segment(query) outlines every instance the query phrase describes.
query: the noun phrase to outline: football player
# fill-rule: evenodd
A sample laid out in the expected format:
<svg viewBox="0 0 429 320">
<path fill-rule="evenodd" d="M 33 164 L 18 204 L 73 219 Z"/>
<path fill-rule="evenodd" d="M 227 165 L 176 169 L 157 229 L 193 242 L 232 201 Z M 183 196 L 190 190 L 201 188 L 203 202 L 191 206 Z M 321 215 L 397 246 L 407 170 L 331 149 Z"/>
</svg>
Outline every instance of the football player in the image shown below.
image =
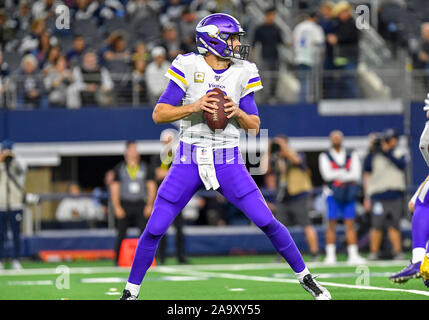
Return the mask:
<svg viewBox="0 0 429 320">
<path fill-rule="evenodd" d="M 424 182 L 420 186 L 409 202 L 409 210 L 413 213 L 412 222 L 412 258 L 409 265 L 397 273 L 389 277 L 390 280 L 395 283 L 404 283 L 413 278 L 418 278 L 423 277 L 423 281 L 426 286 L 429 287 L 429 262 L 426 251 L 427 243 L 429 239 L 429 175 Z M 429 166 L 429 121 L 428 120 L 422 133 L 419 144 L 420 150 L 428 166 Z M 429 95 L 428 93 L 428 99 L 424 100 L 426 104 L 424 109 L 427 113 L 426 116 L 429 120 Z"/>
<path fill-rule="evenodd" d="M 170 81 L 165 91 L 158 101 L 153 112 L 153 120 L 157 123 L 167 123 L 181 120 L 179 137 L 180 141 L 171 168 L 159 188 L 151 216 L 144 232 L 139 240 L 130 274 L 121 300 L 134 300 L 138 298 L 141 283 L 154 258 L 159 241 L 174 219 L 199 188 L 203 187 L 216 190 L 248 216 L 268 237 L 276 249 L 293 269 L 302 287 L 318 300 L 331 300 L 330 293 L 316 281 L 307 268 L 302 257 L 286 227 L 274 218 L 255 182 L 247 171 L 239 149 L 240 128 L 253 135 L 258 133 L 260 125 L 257 107 L 254 100 L 254 92 L 263 88 L 256 65 L 247 61 L 249 46 L 241 45 L 240 38 L 244 32 L 239 22 L 232 16 L 221 13 L 207 15 L 196 26 L 196 42 L 199 54 L 190 53 L 177 56 L 166 74 Z M 227 103 L 224 104 L 225 112 L 229 112 L 227 126 L 222 132 L 213 132 L 204 121 L 203 112 L 215 113 L 217 100 L 210 91 L 214 88 L 219 88 L 224 92 Z M 183 101 L 182 105 L 177 107 Z"/>
</svg>

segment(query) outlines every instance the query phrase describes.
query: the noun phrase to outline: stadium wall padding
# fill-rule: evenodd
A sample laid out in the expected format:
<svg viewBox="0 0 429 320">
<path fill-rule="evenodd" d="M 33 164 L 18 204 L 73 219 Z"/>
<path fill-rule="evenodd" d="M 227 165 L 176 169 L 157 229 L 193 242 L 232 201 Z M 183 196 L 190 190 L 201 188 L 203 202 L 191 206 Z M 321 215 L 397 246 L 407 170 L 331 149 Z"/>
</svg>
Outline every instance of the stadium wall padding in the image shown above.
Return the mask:
<svg viewBox="0 0 429 320">
<path fill-rule="evenodd" d="M 158 139 L 161 131 L 172 126 L 171 124 L 156 125 L 152 119 L 152 107 L 121 107 L 119 108 L 84 108 L 76 110 L 59 109 L 37 110 L 23 110 L 9 111 L 4 109 L 0 110 L 0 141 L 9 138 L 16 142 L 69 142 L 92 141 L 133 140 Z M 261 120 L 261 128 L 269 129 L 269 136 L 274 136 L 278 134 L 286 134 L 291 137 L 326 137 L 334 129 L 342 130 L 346 136 L 366 136 L 372 132 L 379 132 L 387 128 L 396 128 L 400 133 L 404 133 L 404 117 L 399 114 L 348 116 L 321 116 L 318 112 L 318 104 L 301 105 L 259 106 L 259 112 Z M 426 177 L 427 167 L 419 152 L 418 147 L 419 138 L 426 120 L 421 103 L 412 103 L 411 108 L 411 156 L 413 171 L 412 184 L 418 184 Z"/>
</svg>

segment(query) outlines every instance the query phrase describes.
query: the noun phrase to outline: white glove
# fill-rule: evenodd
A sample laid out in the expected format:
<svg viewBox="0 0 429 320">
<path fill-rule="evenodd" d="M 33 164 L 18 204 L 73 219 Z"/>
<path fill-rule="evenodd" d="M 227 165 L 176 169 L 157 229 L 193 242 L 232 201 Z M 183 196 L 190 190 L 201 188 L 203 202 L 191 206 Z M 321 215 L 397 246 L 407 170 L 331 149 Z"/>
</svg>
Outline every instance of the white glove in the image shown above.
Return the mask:
<svg viewBox="0 0 429 320">
<path fill-rule="evenodd" d="M 425 99 L 425 102 L 424 111 L 429 111 L 429 94 L 428 92 L 427 99 Z"/>
</svg>

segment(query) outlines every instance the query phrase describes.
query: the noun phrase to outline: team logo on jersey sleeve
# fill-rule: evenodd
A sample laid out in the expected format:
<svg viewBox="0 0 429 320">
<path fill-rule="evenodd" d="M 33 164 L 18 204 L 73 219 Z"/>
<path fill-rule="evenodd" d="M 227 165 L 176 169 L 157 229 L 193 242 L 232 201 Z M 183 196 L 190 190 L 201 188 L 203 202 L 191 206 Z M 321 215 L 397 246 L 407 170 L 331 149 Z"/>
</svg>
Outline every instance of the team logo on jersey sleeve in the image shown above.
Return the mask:
<svg viewBox="0 0 429 320">
<path fill-rule="evenodd" d="M 194 75 L 194 82 L 197 83 L 203 83 L 204 81 L 205 76 L 204 72 L 195 72 Z"/>
</svg>

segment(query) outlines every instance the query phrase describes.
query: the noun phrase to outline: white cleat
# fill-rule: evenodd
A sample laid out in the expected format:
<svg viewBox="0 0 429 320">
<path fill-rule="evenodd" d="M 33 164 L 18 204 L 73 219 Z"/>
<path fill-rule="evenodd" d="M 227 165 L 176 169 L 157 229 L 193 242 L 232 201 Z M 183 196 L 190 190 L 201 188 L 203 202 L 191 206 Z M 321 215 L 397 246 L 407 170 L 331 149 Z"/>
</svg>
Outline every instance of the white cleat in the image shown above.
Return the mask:
<svg viewBox="0 0 429 320">
<path fill-rule="evenodd" d="M 302 287 L 313 296 L 315 300 L 331 300 L 331 296 L 328 290 L 319 284 L 311 274 L 307 274 L 303 279 L 299 281 Z"/>
<path fill-rule="evenodd" d="M 126 289 L 124 289 L 123 292 L 122 297 L 121 295 L 120 300 L 138 300 L 138 294 L 137 296 L 133 295 L 132 295 L 130 291 Z"/>
</svg>

